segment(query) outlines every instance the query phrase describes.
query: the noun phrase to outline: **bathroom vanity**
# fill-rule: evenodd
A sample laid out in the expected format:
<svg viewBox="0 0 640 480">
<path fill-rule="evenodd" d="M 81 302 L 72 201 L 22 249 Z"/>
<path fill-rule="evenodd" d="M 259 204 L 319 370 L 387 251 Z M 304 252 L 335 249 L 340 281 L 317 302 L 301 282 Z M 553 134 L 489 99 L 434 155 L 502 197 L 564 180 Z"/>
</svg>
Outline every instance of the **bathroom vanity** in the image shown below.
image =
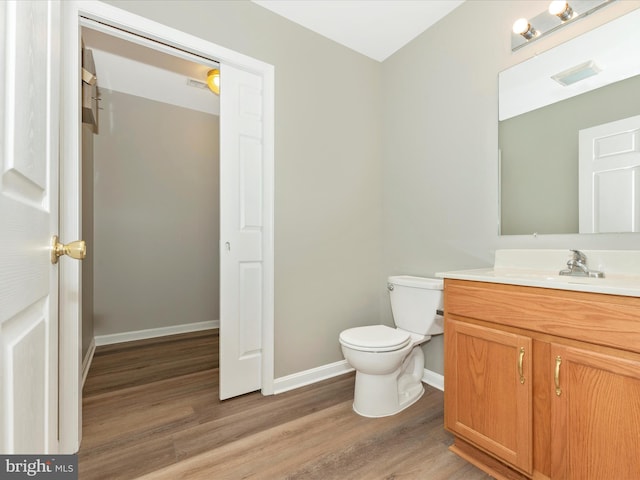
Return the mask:
<svg viewBox="0 0 640 480">
<path fill-rule="evenodd" d="M 554 263 L 536 257 L 524 266 L 513 267 L 514 251 L 497 251 L 494 269 L 444 273 L 445 349 L 445 426 L 455 437 L 451 450 L 498 479 L 625 479 L 640 478 L 640 288 L 640 277 L 625 272 L 608 274 L 605 279 L 557 278 L 557 269 L 540 270 L 540 266 Z M 619 257 L 613 251 L 608 264 L 601 261 L 597 266 L 615 271 Z M 563 251 L 552 251 L 551 258 Z"/>
</svg>

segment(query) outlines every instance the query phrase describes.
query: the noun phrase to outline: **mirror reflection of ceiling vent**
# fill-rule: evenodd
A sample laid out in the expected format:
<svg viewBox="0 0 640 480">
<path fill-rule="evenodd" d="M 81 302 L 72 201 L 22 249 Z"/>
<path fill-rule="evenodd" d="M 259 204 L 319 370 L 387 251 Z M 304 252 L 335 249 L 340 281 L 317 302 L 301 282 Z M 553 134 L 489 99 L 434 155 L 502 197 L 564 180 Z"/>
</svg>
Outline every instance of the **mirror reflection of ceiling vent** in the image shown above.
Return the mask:
<svg viewBox="0 0 640 480">
<path fill-rule="evenodd" d="M 187 85 L 196 88 L 203 89 L 207 89 L 208 87 L 207 83 L 205 82 L 190 78 L 187 78 Z"/>
<path fill-rule="evenodd" d="M 565 87 L 595 75 L 602 71 L 593 61 L 588 61 L 586 62 L 554 75 L 551 78 Z"/>
</svg>

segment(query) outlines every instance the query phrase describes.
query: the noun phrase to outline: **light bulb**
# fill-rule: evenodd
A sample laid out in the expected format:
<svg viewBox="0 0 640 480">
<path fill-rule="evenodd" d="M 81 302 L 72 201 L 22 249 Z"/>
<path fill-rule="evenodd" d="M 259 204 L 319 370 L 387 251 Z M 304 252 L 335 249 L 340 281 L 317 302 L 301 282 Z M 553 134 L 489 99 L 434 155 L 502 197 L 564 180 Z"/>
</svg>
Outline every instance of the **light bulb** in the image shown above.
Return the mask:
<svg viewBox="0 0 640 480">
<path fill-rule="evenodd" d="M 548 8 L 549 13 L 553 15 L 556 15 L 561 14 L 566 10 L 567 2 L 563 0 L 555 0 L 550 3 L 550 4 Z"/>
<path fill-rule="evenodd" d="M 220 91 L 220 73 L 218 69 L 213 69 L 208 71 L 207 76 L 207 83 L 209 87 L 215 94 L 219 95 Z"/>
<path fill-rule="evenodd" d="M 535 29 L 530 24 L 526 18 L 520 18 L 514 22 L 513 27 L 513 33 L 521 35 L 528 40 L 534 37 L 537 33 Z"/>
<path fill-rule="evenodd" d="M 530 24 L 526 18 L 521 18 L 517 20 L 516 20 L 513 25 L 513 31 L 515 34 L 519 34 L 521 35 L 526 32 L 529 28 Z"/>
<path fill-rule="evenodd" d="M 548 10 L 550 14 L 558 16 L 562 21 L 568 20 L 573 16 L 573 10 L 566 0 L 555 0 L 550 3 Z"/>
</svg>

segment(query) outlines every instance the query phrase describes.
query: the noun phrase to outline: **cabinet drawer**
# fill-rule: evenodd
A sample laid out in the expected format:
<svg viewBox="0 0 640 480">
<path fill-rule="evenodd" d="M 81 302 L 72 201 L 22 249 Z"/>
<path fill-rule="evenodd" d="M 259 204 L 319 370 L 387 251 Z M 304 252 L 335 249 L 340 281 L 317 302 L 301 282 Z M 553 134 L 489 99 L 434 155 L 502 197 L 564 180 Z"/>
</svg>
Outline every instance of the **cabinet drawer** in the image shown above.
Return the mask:
<svg viewBox="0 0 640 480">
<path fill-rule="evenodd" d="M 640 353 L 640 298 L 630 297 L 488 283 L 445 279 L 445 314 L 450 315 L 457 315 L 561 337 L 563 337 Z"/>
</svg>

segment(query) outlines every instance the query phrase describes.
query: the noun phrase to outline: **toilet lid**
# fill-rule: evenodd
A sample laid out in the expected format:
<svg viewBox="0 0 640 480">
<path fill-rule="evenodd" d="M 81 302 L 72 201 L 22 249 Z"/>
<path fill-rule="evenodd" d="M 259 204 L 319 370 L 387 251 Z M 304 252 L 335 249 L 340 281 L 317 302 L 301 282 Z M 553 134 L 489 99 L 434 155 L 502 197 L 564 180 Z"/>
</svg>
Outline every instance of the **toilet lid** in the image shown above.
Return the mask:
<svg viewBox="0 0 640 480">
<path fill-rule="evenodd" d="M 340 335 L 340 342 L 345 345 L 351 347 L 356 350 L 369 351 L 376 351 L 380 352 L 397 350 L 402 348 L 410 342 L 411 335 L 407 332 L 383 325 L 373 325 L 371 326 L 358 327 L 345 330 Z"/>
</svg>

